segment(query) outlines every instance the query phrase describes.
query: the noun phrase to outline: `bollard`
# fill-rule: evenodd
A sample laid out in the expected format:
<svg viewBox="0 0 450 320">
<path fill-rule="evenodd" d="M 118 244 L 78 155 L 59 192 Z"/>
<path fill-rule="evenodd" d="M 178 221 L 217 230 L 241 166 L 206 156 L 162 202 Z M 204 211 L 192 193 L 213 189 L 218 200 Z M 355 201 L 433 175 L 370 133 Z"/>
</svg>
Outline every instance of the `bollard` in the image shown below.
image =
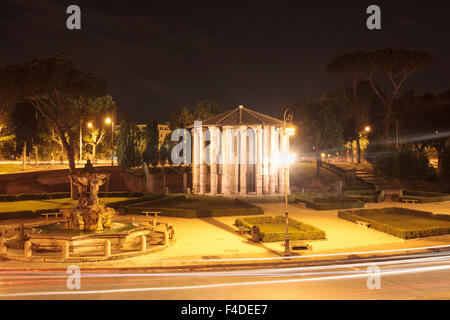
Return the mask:
<svg viewBox="0 0 450 320">
<path fill-rule="evenodd" d="M 147 248 L 147 240 L 145 235 L 142 235 L 141 238 L 141 252 L 146 252 Z"/>
<path fill-rule="evenodd" d="M 7 251 L 6 242 L 3 236 L 1 236 L 0 239 L 0 254 L 6 255 Z"/>
<path fill-rule="evenodd" d="M 19 227 L 18 231 L 19 229 L 19 235 L 22 240 L 25 236 L 24 224 L 22 223 L 20 223 Z"/>
<path fill-rule="evenodd" d="M 153 231 L 156 231 L 157 225 L 156 216 L 153 220 Z"/>
<path fill-rule="evenodd" d="M 164 233 L 164 244 L 166 247 L 169 246 L 169 233 L 170 232 L 166 231 Z"/>
<path fill-rule="evenodd" d="M 25 258 L 31 258 L 32 254 L 32 250 L 31 248 L 32 244 L 30 240 L 29 240 L 25 242 L 24 249 L 24 254 Z"/>
<path fill-rule="evenodd" d="M 69 242 L 70 241 L 63 241 L 62 246 L 62 256 L 63 260 L 65 260 L 69 258 L 70 251 Z"/>
<path fill-rule="evenodd" d="M 111 241 L 109 240 L 105 240 L 105 243 L 104 248 L 105 246 L 104 256 L 108 258 L 111 256 Z"/>
</svg>

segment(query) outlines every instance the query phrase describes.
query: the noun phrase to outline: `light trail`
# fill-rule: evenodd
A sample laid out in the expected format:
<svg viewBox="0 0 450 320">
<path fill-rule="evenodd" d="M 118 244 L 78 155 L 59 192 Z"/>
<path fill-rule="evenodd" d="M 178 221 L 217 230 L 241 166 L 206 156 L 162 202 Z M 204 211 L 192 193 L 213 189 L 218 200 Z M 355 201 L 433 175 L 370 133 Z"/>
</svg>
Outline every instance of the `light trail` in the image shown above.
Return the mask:
<svg viewBox="0 0 450 320">
<path fill-rule="evenodd" d="M 281 276 L 304 275 L 307 273 L 291 273 L 295 271 L 311 271 L 318 270 L 339 269 L 363 267 L 375 264 L 379 266 L 388 265 L 393 265 L 417 263 L 437 262 L 441 261 L 443 262 L 450 259 L 450 255 L 443 256 L 419 258 L 377 262 L 366 262 L 347 264 L 338 264 L 322 266 L 299 267 L 295 267 L 268 269 L 256 269 L 245 271 L 235 271 L 219 272 L 215 271 L 205 272 L 199 272 L 163 273 L 110 273 L 106 274 L 102 273 L 81 273 L 82 278 L 109 278 L 132 277 L 201 277 L 232 276 Z M 63 278 L 65 279 L 71 274 L 65 273 L 54 273 L 54 275 L 49 275 L 48 272 L 39 278 Z M 35 279 L 40 277 L 37 276 L 27 276 L 7 277 L 1 276 L 0 280 L 9 279 Z M 38 271 L 32 274 L 41 275 Z M 254 273 L 254 271 L 258 271 L 260 273 Z"/>
<path fill-rule="evenodd" d="M 35 292 L 24 293 L 2 294 L 0 297 L 18 297 L 31 296 L 54 295 L 78 295 L 101 294 L 123 293 L 142 292 L 160 291 L 181 290 L 207 289 L 224 287 L 245 286 L 295 283 L 334 280 L 342 280 L 364 278 L 375 275 L 372 273 L 367 273 L 361 274 L 344 275 L 324 277 L 297 279 L 274 280 L 266 281 L 252 281 L 232 283 L 223 283 L 203 285 L 182 286 L 172 287 L 161 287 L 139 288 L 116 289 L 102 290 L 72 291 Z M 450 270 L 450 265 L 445 265 L 443 266 L 417 267 L 400 270 L 397 269 L 393 271 L 384 271 L 380 270 L 379 276 L 386 276 L 407 274 L 414 273 L 432 272 L 439 271 Z"/>
</svg>

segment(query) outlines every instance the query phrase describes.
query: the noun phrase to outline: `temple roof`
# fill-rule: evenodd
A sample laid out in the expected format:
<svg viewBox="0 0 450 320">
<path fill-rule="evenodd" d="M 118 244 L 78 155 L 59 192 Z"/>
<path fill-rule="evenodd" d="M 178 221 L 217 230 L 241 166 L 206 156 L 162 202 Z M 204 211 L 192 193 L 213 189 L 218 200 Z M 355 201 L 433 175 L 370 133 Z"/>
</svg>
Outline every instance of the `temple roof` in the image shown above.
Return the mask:
<svg viewBox="0 0 450 320">
<path fill-rule="evenodd" d="M 236 108 L 218 115 L 212 117 L 202 121 L 202 126 L 250 126 L 254 125 L 275 126 L 282 126 L 285 124 L 282 120 L 266 115 L 262 114 L 246 108 L 240 106 Z"/>
</svg>

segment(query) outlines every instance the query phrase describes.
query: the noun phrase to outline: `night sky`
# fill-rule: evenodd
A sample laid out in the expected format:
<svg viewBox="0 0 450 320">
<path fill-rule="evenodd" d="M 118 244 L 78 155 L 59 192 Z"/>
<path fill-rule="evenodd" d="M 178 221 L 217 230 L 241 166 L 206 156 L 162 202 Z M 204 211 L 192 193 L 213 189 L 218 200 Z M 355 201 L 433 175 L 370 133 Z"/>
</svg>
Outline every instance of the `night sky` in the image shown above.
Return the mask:
<svg viewBox="0 0 450 320">
<path fill-rule="evenodd" d="M 103 74 L 109 83 L 110 93 L 116 101 L 121 111 L 127 113 L 132 120 L 142 122 L 155 118 L 161 121 L 168 121 L 172 112 L 184 106 L 192 106 L 201 100 L 212 99 L 229 108 L 241 105 L 267 114 L 278 115 L 281 106 L 306 98 L 319 97 L 323 91 L 337 87 L 337 81 L 325 73 L 325 65 L 339 54 L 354 50 L 372 50 L 386 48 L 398 48 L 424 50 L 432 54 L 436 62 L 426 72 L 415 75 L 406 82 L 405 89 L 438 93 L 450 88 L 449 1 L 318 1 L 217 1 L 69 1 L 2 0 L 0 10 L 0 64 L 22 61 L 32 58 L 60 53 L 71 57 L 80 67 Z M 371 31 L 366 28 L 366 7 L 371 4 L 379 4 L 382 12 L 382 30 Z M 77 32 L 66 29 L 66 7 L 74 3 L 81 7 L 82 29 Z"/>
</svg>

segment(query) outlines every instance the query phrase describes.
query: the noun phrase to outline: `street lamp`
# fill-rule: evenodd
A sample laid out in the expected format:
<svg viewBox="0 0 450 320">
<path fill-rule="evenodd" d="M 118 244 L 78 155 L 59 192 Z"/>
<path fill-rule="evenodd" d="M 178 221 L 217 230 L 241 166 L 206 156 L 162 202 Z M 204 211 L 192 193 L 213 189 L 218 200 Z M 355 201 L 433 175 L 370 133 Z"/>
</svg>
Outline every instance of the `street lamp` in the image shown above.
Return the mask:
<svg viewBox="0 0 450 320">
<path fill-rule="evenodd" d="M 88 122 L 87 125 L 88 128 L 92 128 L 93 126 L 92 122 Z"/>
<path fill-rule="evenodd" d="M 365 128 L 365 132 L 369 133 L 371 131 L 371 127 L 370 126 L 366 126 Z"/>
<path fill-rule="evenodd" d="M 286 235 L 284 244 L 285 248 L 284 255 L 289 257 L 291 254 L 290 245 L 289 232 L 288 202 L 287 193 L 288 195 L 287 178 L 288 180 L 287 167 L 285 163 L 284 165 L 283 172 L 284 176 L 285 194 L 285 215 Z M 286 143 L 287 145 L 286 139 L 289 139 L 289 136 L 295 134 L 295 129 L 291 127 L 287 128 L 287 122 L 292 121 L 293 115 L 290 109 L 286 108 L 283 115 L 284 129 L 285 133 L 284 142 L 284 146 L 286 150 Z M 287 164 L 289 166 L 289 160 Z"/>
<path fill-rule="evenodd" d="M 114 166 L 113 150 L 114 144 L 114 123 L 111 117 L 107 117 L 105 118 L 105 122 L 107 125 L 111 124 L 111 147 L 110 151 L 111 161 L 111 165 Z"/>
</svg>

